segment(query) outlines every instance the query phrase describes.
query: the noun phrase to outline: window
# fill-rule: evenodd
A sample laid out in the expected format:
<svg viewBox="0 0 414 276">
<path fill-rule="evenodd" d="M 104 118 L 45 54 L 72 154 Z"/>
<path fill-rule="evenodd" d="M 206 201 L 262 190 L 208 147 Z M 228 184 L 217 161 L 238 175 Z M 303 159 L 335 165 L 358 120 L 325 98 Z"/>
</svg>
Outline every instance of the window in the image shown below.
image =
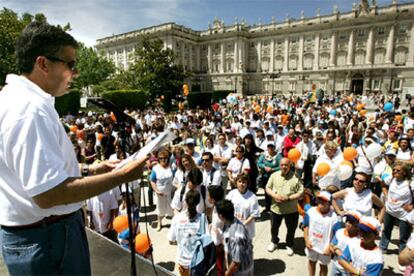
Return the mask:
<svg viewBox="0 0 414 276">
<path fill-rule="evenodd" d="M 358 51 L 355 55 L 355 65 L 363 65 L 364 63 L 365 56 L 365 52 L 363 51 Z"/>
<path fill-rule="evenodd" d="M 232 72 L 233 70 L 233 60 L 227 60 L 226 65 L 226 72 Z"/>
<path fill-rule="evenodd" d="M 297 57 L 295 56 L 290 56 L 289 59 L 289 70 L 296 70 L 297 68 Z"/>
<path fill-rule="evenodd" d="M 401 86 L 402 80 L 398 79 L 394 79 L 396 80 L 393 80 L 393 90 L 400 90 L 401 88 Z"/>
<path fill-rule="evenodd" d="M 303 66 L 305 70 L 309 70 L 312 69 L 313 65 L 313 56 L 311 55 L 305 55 L 304 60 L 304 66 Z"/>
<path fill-rule="evenodd" d="M 282 87 L 281 82 L 276 82 L 275 81 L 274 86 L 275 91 L 281 91 L 282 90 L 281 87 Z"/>
<path fill-rule="evenodd" d="M 399 34 L 405 34 L 407 30 L 407 26 L 405 25 L 400 25 L 399 28 Z"/>
<path fill-rule="evenodd" d="M 262 60 L 262 64 L 261 62 L 262 67 L 262 71 L 267 72 L 269 71 L 269 66 L 270 60 L 269 58 L 265 58 L 263 59 Z"/>
<path fill-rule="evenodd" d="M 326 69 L 328 67 L 329 59 L 329 54 L 322 54 L 320 57 L 320 67 L 324 69 Z"/>
<path fill-rule="evenodd" d="M 402 47 L 400 48 L 398 48 L 395 55 L 395 64 L 400 65 L 405 65 L 407 56 L 407 52 L 406 48 Z"/>
<path fill-rule="evenodd" d="M 373 79 L 372 86 L 372 90 L 376 91 L 380 90 L 380 80 L 375 79 L 374 81 Z"/>
<path fill-rule="evenodd" d="M 339 54 L 338 52 L 337 61 L 337 65 L 340 66 L 344 66 L 346 63 L 346 53 L 342 52 L 340 52 Z"/>
<path fill-rule="evenodd" d="M 342 39 L 346 39 L 346 32 L 340 32 L 339 38 Z"/>
<path fill-rule="evenodd" d="M 375 50 L 374 64 L 383 64 L 384 62 L 384 50 L 377 50 L 376 52 Z"/>
<path fill-rule="evenodd" d="M 385 28 L 383 27 L 378 27 L 378 33 L 377 31 L 378 35 L 384 35 L 385 33 Z"/>
<path fill-rule="evenodd" d="M 283 68 L 283 57 L 279 56 L 278 55 L 275 59 L 274 68 L 277 70 L 282 70 Z"/>
<path fill-rule="evenodd" d="M 362 30 L 358 30 L 358 37 L 363 37 L 365 34 L 365 30 L 361 29 Z"/>
<path fill-rule="evenodd" d="M 216 43 L 215 46 L 215 50 L 219 50 L 220 47 L 218 43 Z"/>
<path fill-rule="evenodd" d="M 294 81 L 289 81 L 289 91 L 295 91 L 296 89 L 296 82 Z"/>
<path fill-rule="evenodd" d="M 308 42 L 312 42 L 313 40 L 313 36 L 306 36 L 306 41 Z"/>
</svg>

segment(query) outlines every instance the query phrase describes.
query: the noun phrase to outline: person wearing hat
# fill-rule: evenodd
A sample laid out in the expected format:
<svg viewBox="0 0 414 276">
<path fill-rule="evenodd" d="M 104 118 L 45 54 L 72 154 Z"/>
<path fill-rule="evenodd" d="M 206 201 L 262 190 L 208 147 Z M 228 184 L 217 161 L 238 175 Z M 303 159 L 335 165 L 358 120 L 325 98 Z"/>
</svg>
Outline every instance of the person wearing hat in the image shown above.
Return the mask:
<svg viewBox="0 0 414 276">
<path fill-rule="evenodd" d="M 300 160 L 298 160 L 297 164 L 298 174 L 301 178 L 303 177 L 304 188 L 311 188 L 312 184 L 312 168 L 316 159 L 317 150 L 315 145 L 312 140 L 310 140 L 311 131 L 305 129 L 302 134 L 302 141 L 297 144 L 296 148 L 301 154 Z"/>
<path fill-rule="evenodd" d="M 381 275 L 384 265 L 383 255 L 380 249 L 376 244 L 375 241 L 381 230 L 381 225 L 378 220 L 372 217 L 362 216 L 358 225 L 360 239 L 352 240 L 349 242 L 338 261 L 345 271 L 352 275 Z"/>
<path fill-rule="evenodd" d="M 338 258 L 342 255 L 346 247 L 351 241 L 355 240 L 359 240 L 358 236 L 359 232 L 358 224 L 362 215 L 357 211 L 347 211 L 343 217 L 345 221 L 345 227 L 338 229 L 335 233 L 333 238 L 331 242 L 331 251 L 334 256 L 334 260 L 332 268 L 332 272 L 331 275 L 340 276 L 344 276 L 348 275 L 346 271 L 343 268 L 338 262 Z"/>
<path fill-rule="evenodd" d="M 185 142 L 185 153 L 191 156 L 192 156 L 193 160 L 194 160 L 195 164 L 199 165 L 201 162 L 201 157 L 200 153 L 195 150 L 195 140 L 192 138 L 187 138 Z"/>
<path fill-rule="evenodd" d="M 331 205 L 332 195 L 326 191 L 319 191 L 316 196 L 317 206 L 310 208 L 305 215 L 303 224 L 304 228 L 305 252 L 308 258 L 308 271 L 311 276 L 315 275 L 316 269 L 316 263 L 320 262 L 320 275 L 327 275 L 328 271 L 328 265 L 331 259 L 330 244 L 333 234 L 334 225 L 338 222 L 338 217 Z"/>
<path fill-rule="evenodd" d="M 276 151 L 281 151 L 283 144 L 283 142 L 286 136 L 283 125 L 281 125 L 281 124 L 277 126 L 277 131 L 274 136 L 275 143 L 276 147 Z"/>
</svg>

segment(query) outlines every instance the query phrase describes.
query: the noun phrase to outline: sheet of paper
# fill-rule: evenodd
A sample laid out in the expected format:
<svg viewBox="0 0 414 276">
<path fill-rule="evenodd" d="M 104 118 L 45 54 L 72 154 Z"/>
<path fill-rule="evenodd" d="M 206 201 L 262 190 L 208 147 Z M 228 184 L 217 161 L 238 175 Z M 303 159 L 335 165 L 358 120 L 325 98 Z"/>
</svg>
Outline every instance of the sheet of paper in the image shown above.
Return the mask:
<svg viewBox="0 0 414 276">
<path fill-rule="evenodd" d="M 167 144 L 173 141 L 176 137 L 174 133 L 168 130 L 163 132 L 159 135 L 159 136 L 150 142 L 138 151 L 132 154 L 127 158 L 120 162 L 116 168 L 117 169 L 121 168 L 131 161 L 135 160 L 148 155 L 152 152 L 161 148 Z"/>
</svg>

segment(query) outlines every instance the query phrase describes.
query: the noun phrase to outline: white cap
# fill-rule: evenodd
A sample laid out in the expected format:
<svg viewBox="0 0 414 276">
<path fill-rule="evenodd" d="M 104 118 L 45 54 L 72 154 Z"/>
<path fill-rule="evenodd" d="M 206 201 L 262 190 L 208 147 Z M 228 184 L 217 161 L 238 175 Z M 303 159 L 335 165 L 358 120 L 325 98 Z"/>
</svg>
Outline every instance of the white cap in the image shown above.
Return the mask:
<svg viewBox="0 0 414 276">
<path fill-rule="evenodd" d="M 332 197 L 331 193 L 330 193 L 326 191 L 319 191 L 316 196 L 318 198 L 320 198 L 326 201 L 331 202 Z"/>
<path fill-rule="evenodd" d="M 195 140 L 192 138 L 187 138 L 185 143 L 186 145 L 191 144 L 195 144 Z"/>
</svg>

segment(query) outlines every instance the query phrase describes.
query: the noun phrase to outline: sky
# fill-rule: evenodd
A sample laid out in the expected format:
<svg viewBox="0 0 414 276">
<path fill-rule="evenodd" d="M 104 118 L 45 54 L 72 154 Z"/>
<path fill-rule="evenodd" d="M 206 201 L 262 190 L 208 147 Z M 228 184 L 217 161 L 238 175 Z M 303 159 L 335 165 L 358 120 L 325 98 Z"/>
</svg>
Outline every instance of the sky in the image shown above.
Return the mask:
<svg viewBox="0 0 414 276">
<path fill-rule="evenodd" d="M 353 2 L 359 3 L 359 0 L 0 0 L 0 7 L 11 9 L 20 15 L 25 12 L 32 14 L 43 13 L 47 18 L 49 23 L 64 25 L 69 22 L 72 28 L 71 34 L 78 40 L 89 46 L 94 46 L 97 39 L 117 34 L 128 32 L 142 28 L 169 22 L 173 22 L 190 28 L 194 30 L 206 30 L 216 17 L 224 21 L 225 25 L 231 25 L 238 19 L 244 18 L 249 25 L 271 23 L 273 16 L 276 22 L 282 22 L 288 14 L 291 18 L 299 18 L 303 9 L 305 17 L 312 17 L 316 15 L 316 10 L 320 8 L 321 15 L 331 14 L 336 4 L 340 12 L 350 12 Z M 377 0 L 377 6 L 391 5 L 392 0 Z M 400 4 L 411 0 L 398 0 Z"/>
</svg>

